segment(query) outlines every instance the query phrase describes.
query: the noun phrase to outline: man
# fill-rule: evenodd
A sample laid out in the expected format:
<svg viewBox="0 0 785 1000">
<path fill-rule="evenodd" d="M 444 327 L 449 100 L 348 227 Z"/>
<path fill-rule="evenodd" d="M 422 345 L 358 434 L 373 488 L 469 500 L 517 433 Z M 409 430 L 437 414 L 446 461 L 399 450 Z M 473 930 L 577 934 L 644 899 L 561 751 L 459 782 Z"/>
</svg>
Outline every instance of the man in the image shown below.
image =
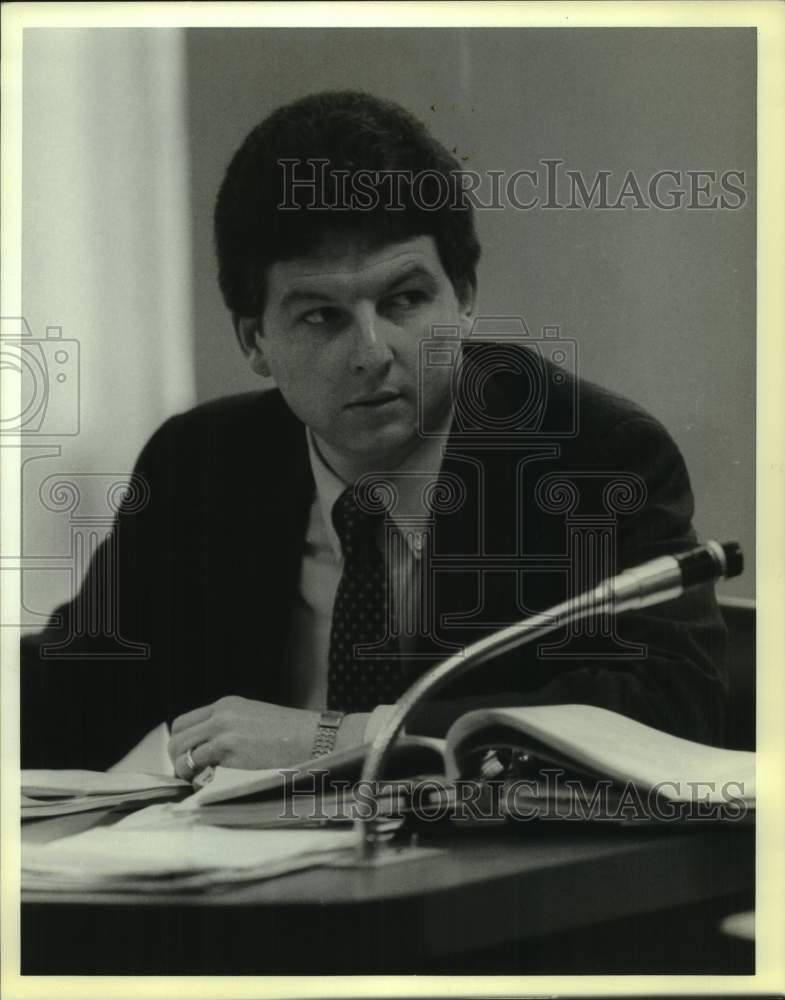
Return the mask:
<svg viewBox="0 0 785 1000">
<path fill-rule="evenodd" d="M 491 630 L 554 604 L 612 571 L 693 545 L 691 492 L 681 455 L 661 426 L 635 405 L 577 379 L 560 362 L 514 338 L 473 337 L 479 244 L 453 159 L 406 111 L 365 94 L 330 93 L 308 97 L 276 111 L 251 133 L 229 166 L 216 204 L 215 229 L 221 287 L 240 345 L 253 371 L 274 378 L 276 390 L 219 400 L 168 420 L 145 447 L 135 473 L 150 488 L 147 506 L 121 511 L 111 538 L 96 558 L 81 592 L 28 647 L 23 665 L 23 758 L 27 766 L 106 766 L 157 721 L 171 722 L 170 752 L 178 775 L 189 778 L 209 764 L 254 768 L 283 766 L 370 738 L 394 700 L 427 667 Z M 511 654 L 460 681 L 410 720 L 414 731 L 441 734 L 453 719 L 476 705 L 582 701 L 603 706 L 689 738 L 720 742 L 723 722 L 722 625 L 710 587 L 654 609 L 558 638 L 547 647 Z M 117 628 L 110 642 L 83 626 L 104 578 L 117 581 Z"/>
</svg>

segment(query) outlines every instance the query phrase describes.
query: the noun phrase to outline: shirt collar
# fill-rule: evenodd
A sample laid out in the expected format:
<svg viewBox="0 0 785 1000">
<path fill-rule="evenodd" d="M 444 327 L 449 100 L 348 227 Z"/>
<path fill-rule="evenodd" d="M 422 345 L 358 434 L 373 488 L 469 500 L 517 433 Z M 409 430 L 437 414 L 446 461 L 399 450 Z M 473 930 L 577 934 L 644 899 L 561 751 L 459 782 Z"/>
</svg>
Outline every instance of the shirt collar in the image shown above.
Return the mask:
<svg viewBox="0 0 785 1000">
<path fill-rule="evenodd" d="M 398 494 L 398 499 L 392 517 L 400 528 L 403 518 L 426 515 L 430 512 L 422 490 L 423 478 L 429 474 L 434 480 L 440 472 L 443 459 L 443 448 L 451 425 L 453 413 L 450 409 L 435 434 L 425 437 L 411 455 L 392 473 Z M 332 511 L 336 501 L 348 486 L 327 464 L 320 453 L 316 439 L 311 430 L 306 425 L 306 435 L 310 462 L 316 489 L 316 495 L 329 542 L 338 560 L 342 559 L 341 543 L 332 522 Z M 419 547 L 408 531 L 403 533 L 409 540 L 410 551 L 419 559 L 420 552 Z"/>
<path fill-rule="evenodd" d="M 322 458 L 311 430 L 306 425 L 306 435 L 310 462 L 316 489 L 316 496 L 329 542 L 338 560 L 342 559 L 342 552 L 340 540 L 335 530 L 332 519 L 332 510 L 336 501 L 346 488 L 347 484 L 335 474 Z"/>
</svg>

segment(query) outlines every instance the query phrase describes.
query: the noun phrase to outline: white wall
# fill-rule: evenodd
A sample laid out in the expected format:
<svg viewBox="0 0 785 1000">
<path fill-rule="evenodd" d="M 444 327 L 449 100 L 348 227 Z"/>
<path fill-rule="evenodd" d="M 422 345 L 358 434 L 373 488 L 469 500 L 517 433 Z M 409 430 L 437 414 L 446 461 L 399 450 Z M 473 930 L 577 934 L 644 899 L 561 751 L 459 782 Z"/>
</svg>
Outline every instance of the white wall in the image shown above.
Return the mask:
<svg viewBox="0 0 785 1000">
<path fill-rule="evenodd" d="M 51 345 L 43 348 L 49 359 L 50 396 L 45 424 L 26 453 L 23 527 L 26 621 L 30 625 L 71 591 L 69 512 L 49 510 L 39 495 L 40 484 L 54 474 L 72 481 L 82 497 L 79 512 L 98 516 L 107 511 L 107 484 L 128 474 L 144 441 L 168 414 L 192 405 L 195 395 L 192 335 L 192 303 L 183 34 L 178 30 L 26 29 L 24 41 L 22 310 L 35 339 L 46 338 L 46 327 L 61 327 L 63 339 L 77 341 L 80 358 L 78 394 L 73 370 L 64 384 L 56 384 Z M 76 406 L 80 415 L 78 435 L 60 435 L 73 421 Z M 75 345 L 65 345 L 72 359 Z"/>
</svg>

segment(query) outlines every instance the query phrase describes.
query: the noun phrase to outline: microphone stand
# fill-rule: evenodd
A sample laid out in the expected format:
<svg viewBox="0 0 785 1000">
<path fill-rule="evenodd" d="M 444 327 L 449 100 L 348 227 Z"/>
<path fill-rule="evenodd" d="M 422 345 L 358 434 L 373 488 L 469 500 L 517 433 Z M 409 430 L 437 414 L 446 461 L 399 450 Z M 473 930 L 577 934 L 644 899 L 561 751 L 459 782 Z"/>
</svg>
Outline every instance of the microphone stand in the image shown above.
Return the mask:
<svg viewBox="0 0 785 1000">
<path fill-rule="evenodd" d="M 723 544 L 710 541 L 681 555 L 661 557 L 607 579 L 591 590 L 482 638 L 442 661 L 416 681 L 399 699 L 392 714 L 376 735 L 366 756 L 360 780 L 372 789 L 379 778 L 396 739 L 414 707 L 453 680 L 497 656 L 523 646 L 565 626 L 601 612 L 618 613 L 674 599 L 689 588 L 717 578 L 737 576 L 743 569 L 743 561 L 740 547 L 734 542 Z M 374 832 L 374 819 L 356 818 L 354 825 L 357 840 L 356 861 L 364 866 L 376 860 L 379 844 Z"/>
</svg>

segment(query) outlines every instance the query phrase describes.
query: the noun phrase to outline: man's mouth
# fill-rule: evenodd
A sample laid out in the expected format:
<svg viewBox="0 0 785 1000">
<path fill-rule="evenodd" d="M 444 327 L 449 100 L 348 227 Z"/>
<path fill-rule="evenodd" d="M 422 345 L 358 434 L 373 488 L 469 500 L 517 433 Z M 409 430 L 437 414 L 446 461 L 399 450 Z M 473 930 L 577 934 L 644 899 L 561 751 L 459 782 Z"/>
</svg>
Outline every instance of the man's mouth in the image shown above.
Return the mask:
<svg viewBox="0 0 785 1000">
<path fill-rule="evenodd" d="M 383 391 L 355 400 L 348 404 L 348 408 L 358 408 L 371 409 L 380 408 L 400 398 L 400 393 L 392 391 Z"/>
</svg>

